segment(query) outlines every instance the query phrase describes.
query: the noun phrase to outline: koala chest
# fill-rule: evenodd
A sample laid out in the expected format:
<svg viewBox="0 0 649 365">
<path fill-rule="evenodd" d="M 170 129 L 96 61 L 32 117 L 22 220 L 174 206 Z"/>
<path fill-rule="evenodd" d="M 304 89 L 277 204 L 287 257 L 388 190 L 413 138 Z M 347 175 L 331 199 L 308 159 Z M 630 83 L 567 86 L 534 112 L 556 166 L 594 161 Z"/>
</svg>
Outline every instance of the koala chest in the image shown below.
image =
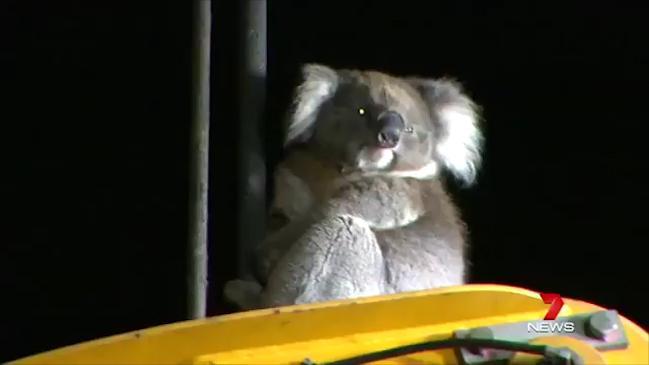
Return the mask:
<svg viewBox="0 0 649 365">
<path fill-rule="evenodd" d="M 343 176 L 336 170 L 303 156 L 294 156 L 278 168 L 275 176 L 276 188 L 274 209 L 281 212 L 290 221 L 302 216 L 317 206 L 327 207 L 327 215 L 346 215 L 365 220 L 373 230 L 388 230 L 407 226 L 415 222 L 426 213 L 423 194 L 427 185 L 414 179 L 391 177 L 352 175 Z"/>
<path fill-rule="evenodd" d="M 401 208 L 392 206 L 383 206 L 378 208 L 375 215 L 371 221 L 371 229 L 378 231 L 388 230 L 401 228 L 415 223 L 423 214 L 423 210 L 419 209 L 411 204 L 405 204 Z"/>
<path fill-rule="evenodd" d="M 421 196 L 419 182 L 390 178 L 373 178 L 351 183 L 351 187 L 348 191 L 349 195 L 343 198 L 356 205 L 352 210 L 360 214 L 369 223 L 373 230 L 385 230 L 396 229 L 411 225 L 426 213 L 425 206 Z"/>
<path fill-rule="evenodd" d="M 332 168 L 305 154 L 293 154 L 278 167 L 275 173 L 275 196 L 273 207 L 276 211 L 280 211 L 290 220 L 307 213 L 314 205 L 327 199 L 333 192 L 336 185 L 335 181 L 339 178 L 338 173 Z"/>
</svg>

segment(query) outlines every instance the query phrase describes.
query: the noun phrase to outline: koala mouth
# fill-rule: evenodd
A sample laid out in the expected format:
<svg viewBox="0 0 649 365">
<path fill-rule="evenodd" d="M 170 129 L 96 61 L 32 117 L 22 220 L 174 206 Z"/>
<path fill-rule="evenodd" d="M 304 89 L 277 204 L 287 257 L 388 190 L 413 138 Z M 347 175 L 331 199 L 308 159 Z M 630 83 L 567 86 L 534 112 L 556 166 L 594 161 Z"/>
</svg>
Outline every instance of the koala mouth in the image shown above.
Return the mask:
<svg viewBox="0 0 649 365">
<path fill-rule="evenodd" d="M 381 170 L 389 167 L 392 163 L 395 157 L 395 153 L 392 148 L 371 147 L 367 146 L 360 150 L 356 159 L 356 165 L 358 169 L 365 171 Z"/>
<path fill-rule="evenodd" d="M 390 148 L 381 147 L 374 144 L 364 144 L 348 150 L 348 152 L 344 161 L 339 161 L 336 165 L 339 172 L 344 175 L 348 174 L 365 173 L 375 173 L 387 170 L 392 168 L 397 158 L 397 146 Z"/>
</svg>

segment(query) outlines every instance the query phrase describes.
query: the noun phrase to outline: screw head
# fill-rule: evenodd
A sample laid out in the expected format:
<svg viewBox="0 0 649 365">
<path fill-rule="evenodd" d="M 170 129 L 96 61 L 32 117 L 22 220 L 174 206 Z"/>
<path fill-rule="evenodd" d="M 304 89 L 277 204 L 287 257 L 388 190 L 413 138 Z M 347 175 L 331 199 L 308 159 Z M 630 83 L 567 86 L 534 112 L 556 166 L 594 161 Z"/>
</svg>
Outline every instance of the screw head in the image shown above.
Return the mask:
<svg viewBox="0 0 649 365">
<path fill-rule="evenodd" d="M 547 356 L 543 359 L 539 361 L 536 365 L 585 365 L 582 358 L 573 351 L 569 349 L 565 348 L 559 348 L 550 350 L 554 356 Z"/>
<path fill-rule="evenodd" d="M 618 323 L 616 322 L 615 317 L 612 312 L 601 312 L 592 315 L 588 320 L 588 328 L 591 335 L 596 338 L 603 340 L 607 340 L 607 338 L 614 334 L 618 331 L 619 327 Z"/>
<path fill-rule="evenodd" d="M 494 337 L 493 332 L 490 328 L 486 327 L 483 327 L 479 328 L 473 329 L 468 333 L 468 338 L 475 339 L 493 339 Z"/>
</svg>

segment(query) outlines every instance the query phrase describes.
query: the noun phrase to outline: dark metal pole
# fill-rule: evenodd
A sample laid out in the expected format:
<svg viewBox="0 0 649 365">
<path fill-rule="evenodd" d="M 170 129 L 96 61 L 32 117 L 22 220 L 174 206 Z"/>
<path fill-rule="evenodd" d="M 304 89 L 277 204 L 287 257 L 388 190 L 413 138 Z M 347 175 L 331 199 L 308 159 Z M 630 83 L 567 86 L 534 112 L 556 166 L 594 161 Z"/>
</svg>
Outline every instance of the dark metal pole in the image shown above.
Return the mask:
<svg viewBox="0 0 649 365">
<path fill-rule="evenodd" d="M 193 69 L 193 116 L 191 128 L 190 159 L 189 216 L 188 289 L 188 317 L 192 319 L 203 318 L 206 314 L 207 284 L 207 260 L 208 256 L 207 247 L 208 180 L 209 124 L 210 92 L 209 88 L 210 74 L 210 58 L 211 0 L 194 0 Z"/>
<path fill-rule="evenodd" d="M 265 165 L 262 144 L 260 136 L 265 106 L 266 64 L 266 32 L 267 0 L 244 0 L 243 5 L 242 19 L 243 35 L 243 59 L 240 77 L 241 91 L 239 109 L 241 118 L 239 148 L 239 179 L 240 183 L 238 240 L 239 258 L 238 264 L 240 277 L 247 278 L 251 276 L 251 268 L 248 259 L 252 249 L 263 237 L 265 222 Z"/>
</svg>

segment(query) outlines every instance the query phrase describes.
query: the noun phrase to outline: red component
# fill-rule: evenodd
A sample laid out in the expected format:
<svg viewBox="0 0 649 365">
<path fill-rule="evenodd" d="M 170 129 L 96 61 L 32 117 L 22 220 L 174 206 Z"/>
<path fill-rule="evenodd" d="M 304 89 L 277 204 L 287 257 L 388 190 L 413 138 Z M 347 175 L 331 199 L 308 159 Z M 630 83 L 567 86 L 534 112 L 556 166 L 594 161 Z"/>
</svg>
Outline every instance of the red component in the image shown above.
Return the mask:
<svg viewBox="0 0 649 365">
<path fill-rule="evenodd" d="M 540 293 L 541 298 L 545 304 L 550 304 L 550 307 L 543 320 L 555 320 L 564 304 L 563 300 L 562 300 L 560 295 L 555 293 Z"/>
</svg>

